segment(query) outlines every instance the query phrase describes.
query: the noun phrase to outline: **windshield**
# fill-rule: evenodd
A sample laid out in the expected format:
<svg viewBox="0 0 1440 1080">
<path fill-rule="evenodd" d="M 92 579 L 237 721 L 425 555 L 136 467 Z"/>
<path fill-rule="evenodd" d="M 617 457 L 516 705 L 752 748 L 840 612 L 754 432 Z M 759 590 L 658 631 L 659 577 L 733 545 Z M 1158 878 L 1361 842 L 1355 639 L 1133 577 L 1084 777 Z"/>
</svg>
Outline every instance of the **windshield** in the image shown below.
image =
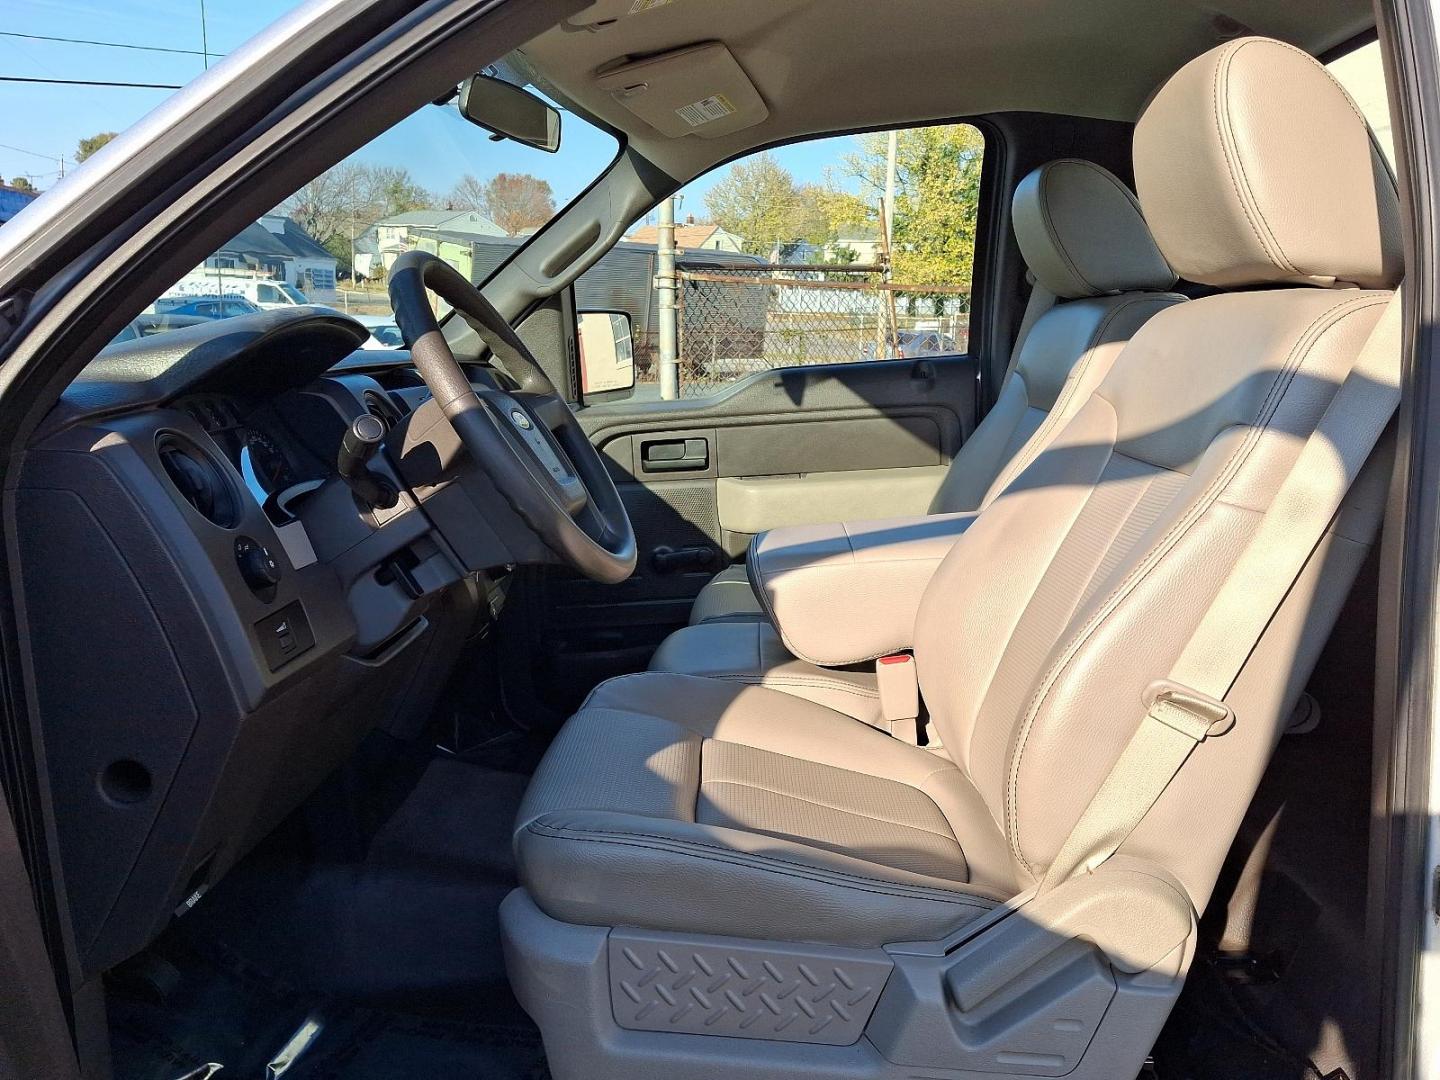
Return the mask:
<svg viewBox="0 0 1440 1080">
<path fill-rule="evenodd" d="M 118 334 L 112 345 L 203 323 L 307 304 L 390 322 L 386 274 L 401 253 L 418 249 L 437 254 L 479 285 L 613 162 L 619 147 L 614 136 L 554 101 L 561 114 L 560 143 L 554 154 L 507 139 L 496 141 L 488 131 L 461 115 L 458 89 L 442 104 L 427 104 L 283 200 L 176 279 Z M 38 77 L 33 84 L 0 87 L 26 130 L 82 131 L 99 114 L 119 128 L 140 118 L 165 92 L 115 85 L 98 95 L 116 98 L 97 112 L 90 94 L 72 99 Z M 100 55 L 168 64 L 165 79 L 181 84 L 220 54 L 140 53 L 99 48 Z M 21 2 L 25 34 L 54 35 L 64 7 Z M 80 137 L 72 155 L 57 155 L 57 169 L 71 169 L 115 136 L 110 131 Z M 500 81 L 523 86 L 518 60 L 509 57 L 486 71 Z M 292 0 L 258 0 L 269 21 L 293 5 Z M 16 184 L 41 191 L 62 177 L 54 171 Z M 400 347 L 398 332 L 371 333 L 373 343 Z M 159 84 L 126 68 L 127 82 Z M 12 184 L 0 183 L 0 193 L 24 201 Z M 138 95 L 144 104 L 127 110 L 126 95 Z M 0 199 L 0 227 L 11 216 Z M 244 28 L 253 33 L 265 25 L 258 21 Z M 232 49 L 245 34 L 225 40 Z M 145 18 L 137 5 L 133 21 Z"/>
<path fill-rule="evenodd" d="M 427 105 L 300 189 L 176 281 L 146 310 L 228 318 L 262 309 L 309 304 L 384 323 L 393 318 L 387 291 L 387 273 L 401 253 L 419 249 L 438 255 L 478 285 L 593 180 L 616 155 L 615 137 L 562 108 L 562 144 L 555 154 L 509 141 L 494 141 L 486 131 L 462 117 L 454 97 L 444 105 Z M 403 347 L 397 331 L 372 332 L 371 346 Z M 206 302 L 174 308 L 175 301 L 200 296 Z"/>
</svg>

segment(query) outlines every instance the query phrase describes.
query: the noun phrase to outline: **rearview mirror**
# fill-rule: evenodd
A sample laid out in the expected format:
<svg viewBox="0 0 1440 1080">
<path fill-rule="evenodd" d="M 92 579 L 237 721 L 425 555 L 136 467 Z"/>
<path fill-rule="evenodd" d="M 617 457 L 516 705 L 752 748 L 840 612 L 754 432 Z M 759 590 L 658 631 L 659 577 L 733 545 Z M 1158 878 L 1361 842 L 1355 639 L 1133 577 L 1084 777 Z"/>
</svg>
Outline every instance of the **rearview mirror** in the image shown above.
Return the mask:
<svg viewBox="0 0 1440 1080">
<path fill-rule="evenodd" d="M 585 312 L 578 315 L 578 337 L 582 395 L 607 394 L 634 389 L 635 381 L 635 367 L 630 316 L 623 312 Z"/>
<path fill-rule="evenodd" d="M 507 138 L 553 154 L 560 146 L 561 118 L 559 110 L 523 88 L 493 77 L 477 74 L 462 83 L 459 98 L 459 111 L 466 119 L 491 132 L 495 138 Z"/>
</svg>

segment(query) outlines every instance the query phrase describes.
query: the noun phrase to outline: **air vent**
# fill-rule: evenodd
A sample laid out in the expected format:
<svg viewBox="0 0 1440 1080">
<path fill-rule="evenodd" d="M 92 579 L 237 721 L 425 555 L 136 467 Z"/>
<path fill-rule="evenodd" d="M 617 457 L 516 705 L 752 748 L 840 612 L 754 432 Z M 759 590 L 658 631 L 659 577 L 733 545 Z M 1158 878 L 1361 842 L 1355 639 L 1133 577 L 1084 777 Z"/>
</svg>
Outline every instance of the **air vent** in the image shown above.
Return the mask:
<svg viewBox="0 0 1440 1080">
<path fill-rule="evenodd" d="M 389 395 L 381 391 L 367 390 L 362 395 L 367 412 L 381 420 L 384 424 L 387 431 L 393 428 L 401 420 L 401 413 Z"/>
<path fill-rule="evenodd" d="M 157 440 L 157 455 L 168 477 L 183 499 L 198 513 L 212 523 L 223 528 L 233 528 L 239 521 L 239 504 L 234 489 L 220 466 L 213 457 L 188 438 L 172 432 L 165 432 Z"/>
</svg>

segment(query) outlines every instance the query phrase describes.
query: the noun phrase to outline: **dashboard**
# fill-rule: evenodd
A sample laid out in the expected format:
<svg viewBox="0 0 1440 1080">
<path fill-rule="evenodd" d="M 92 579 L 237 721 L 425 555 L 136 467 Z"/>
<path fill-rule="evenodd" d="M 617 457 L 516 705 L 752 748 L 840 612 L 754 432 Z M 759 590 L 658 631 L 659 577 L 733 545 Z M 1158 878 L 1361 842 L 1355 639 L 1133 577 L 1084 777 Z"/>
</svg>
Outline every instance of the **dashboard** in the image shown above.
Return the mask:
<svg viewBox="0 0 1440 1080">
<path fill-rule="evenodd" d="M 443 476 L 420 484 L 405 471 L 406 427 L 430 396 L 404 354 L 354 354 L 368 335 L 358 323 L 330 312 L 292 308 L 192 327 L 113 348 L 85 370 L 43 421 L 24 462 L 15 499 L 33 714 L 49 760 L 62 871 L 84 972 L 99 972 L 146 946 L 171 918 L 193 906 L 232 864 L 288 814 L 376 728 L 403 738 L 418 734 L 465 640 L 497 607 L 508 567 L 525 547 L 512 513 L 491 490 L 457 500 Z M 384 424 L 387 440 L 369 468 L 398 495 L 389 507 L 365 503 L 337 473 L 337 451 L 347 427 L 366 414 Z M 458 500 L 467 508 L 468 549 L 460 552 L 438 524 Z"/>
</svg>

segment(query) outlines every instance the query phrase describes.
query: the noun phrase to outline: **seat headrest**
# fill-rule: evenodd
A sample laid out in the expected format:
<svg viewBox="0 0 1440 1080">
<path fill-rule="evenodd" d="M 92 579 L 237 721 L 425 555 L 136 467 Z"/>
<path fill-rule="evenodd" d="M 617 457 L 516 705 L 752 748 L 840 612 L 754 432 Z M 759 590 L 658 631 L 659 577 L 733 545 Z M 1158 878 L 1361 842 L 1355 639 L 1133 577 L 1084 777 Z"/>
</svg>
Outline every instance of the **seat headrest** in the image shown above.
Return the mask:
<svg viewBox="0 0 1440 1080">
<path fill-rule="evenodd" d="M 1223 287 L 1281 283 L 1393 288 L 1404 271 L 1395 181 L 1355 103 L 1321 64 L 1301 50 L 1272 39 L 1248 37 L 1215 48 L 1188 63 L 1162 86 L 1143 113 L 1133 138 L 1136 186 L 1147 221 L 1170 264 L 1186 279 Z"/>
<path fill-rule="evenodd" d="M 1177 279 L 1153 240 L 1134 196 L 1116 176 L 1094 163 L 1078 159 L 1060 159 L 1035 168 L 1017 185 L 1012 202 L 1012 220 L 1016 239 L 1026 263 L 1038 282 L 1060 298 L 1076 298 L 1139 290 L 1168 290 Z"/>
</svg>

